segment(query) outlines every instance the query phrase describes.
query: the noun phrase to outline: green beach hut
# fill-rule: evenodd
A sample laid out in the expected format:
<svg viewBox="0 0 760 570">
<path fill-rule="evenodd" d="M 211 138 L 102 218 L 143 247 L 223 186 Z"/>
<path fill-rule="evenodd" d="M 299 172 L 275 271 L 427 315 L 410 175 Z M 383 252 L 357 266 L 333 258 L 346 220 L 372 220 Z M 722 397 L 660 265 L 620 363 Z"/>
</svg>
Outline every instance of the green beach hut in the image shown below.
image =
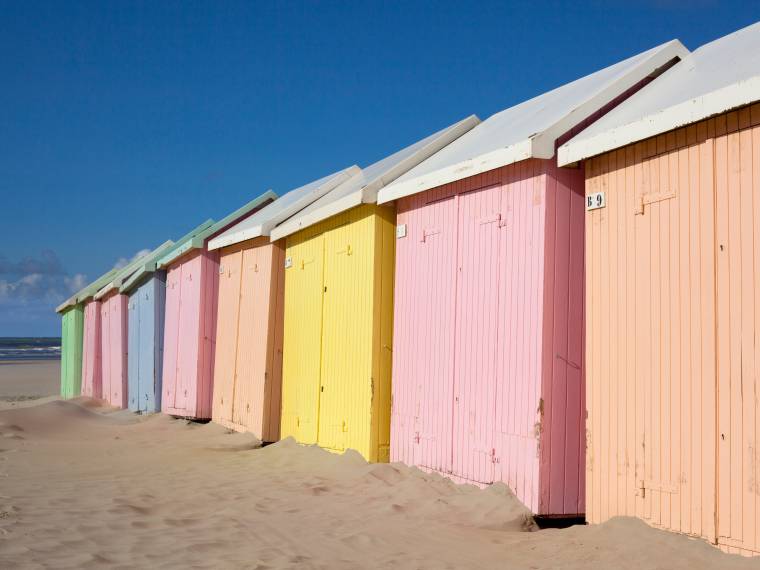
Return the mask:
<svg viewBox="0 0 760 570">
<path fill-rule="evenodd" d="M 65 398 L 71 398 L 79 396 L 81 392 L 83 340 L 84 322 L 84 301 L 90 297 L 113 278 L 117 271 L 113 269 L 103 275 L 69 298 L 56 308 L 56 312 L 61 314 L 62 320 L 61 355 L 61 396 Z"/>
</svg>

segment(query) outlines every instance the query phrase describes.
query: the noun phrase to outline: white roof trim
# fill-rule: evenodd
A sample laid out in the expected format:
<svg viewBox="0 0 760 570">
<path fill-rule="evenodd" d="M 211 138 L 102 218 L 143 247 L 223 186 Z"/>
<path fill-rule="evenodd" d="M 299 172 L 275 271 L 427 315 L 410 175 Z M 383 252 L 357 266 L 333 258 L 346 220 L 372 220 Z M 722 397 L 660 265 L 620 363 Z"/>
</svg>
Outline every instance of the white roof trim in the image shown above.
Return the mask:
<svg viewBox="0 0 760 570">
<path fill-rule="evenodd" d="M 309 227 L 321 221 L 357 206 L 363 204 L 363 191 L 360 190 L 327 204 L 319 209 L 302 216 L 297 216 L 278 226 L 271 231 L 271 240 L 275 241 Z"/>
<path fill-rule="evenodd" d="M 760 21 L 703 45 L 670 69 L 567 142 L 558 151 L 559 165 L 566 165 L 647 139 L 709 118 L 760 101 Z"/>
<path fill-rule="evenodd" d="M 309 184 L 295 189 L 285 194 L 254 215 L 263 214 L 260 222 L 246 228 L 246 219 L 208 242 L 208 249 L 213 250 L 232 245 L 251 239 L 263 236 L 269 236 L 277 224 L 296 214 L 304 208 L 352 177 L 361 171 L 358 166 L 353 165 L 330 176 L 326 180 L 312 189 L 308 189 Z M 309 190 L 307 194 L 294 201 L 286 207 L 281 209 L 276 208 L 277 204 L 288 197 L 291 192 L 298 192 L 302 190 Z M 273 213 L 269 216 L 266 209 L 273 208 Z"/>
<path fill-rule="evenodd" d="M 558 149 L 558 164 L 562 166 L 573 163 L 676 129 L 760 100 L 760 75 L 750 79 L 733 84 L 643 117 L 637 121 L 616 127 L 589 137 L 577 136 Z"/>
<path fill-rule="evenodd" d="M 550 159 L 554 156 L 556 140 L 619 96 L 676 58 L 684 58 L 690 52 L 677 40 L 673 40 L 634 57 L 640 59 L 627 68 L 623 68 L 618 77 L 608 81 L 591 92 L 582 102 L 567 110 L 549 125 L 541 124 L 540 104 L 551 105 L 544 98 L 581 81 L 586 81 L 616 66 L 624 64 L 627 60 L 538 96 L 494 115 L 457 142 L 475 141 L 490 129 L 503 129 L 509 141 L 509 129 L 507 125 L 502 126 L 505 112 L 510 112 L 521 118 L 531 116 L 524 113 L 538 113 L 535 119 L 537 130 L 526 138 L 481 154 L 454 161 L 440 168 L 414 176 L 414 172 L 380 190 L 377 203 L 382 204 L 530 158 Z M 467 151 L 459 150 L 459 158 Z M 453 145 L 449 150 L 456 156 Z"/>
<path fill-rule="evenodd" d="M 280 239 L 364 203 L 371 204 L 377 202 L 378 192 L 383 188 L 479 124 L 480 120 L 474 114 L 421 140 L 363 169 L 357 174 L 296 215 L 271 230 L 271 240 Z"/>
<path fill-rule="evenodd" d="M 396 183 L 382 189 L 378 194 L 377 203 L 382 204 L 386 203 L 433 188 L 498 168 L 502 166 L 530 158 L 533 154 L 533 148 L 530 139 L 520 143 L 485 154 L 473 159 L 469 159 L 438 170 L 427 175 Z"/>
</svg>

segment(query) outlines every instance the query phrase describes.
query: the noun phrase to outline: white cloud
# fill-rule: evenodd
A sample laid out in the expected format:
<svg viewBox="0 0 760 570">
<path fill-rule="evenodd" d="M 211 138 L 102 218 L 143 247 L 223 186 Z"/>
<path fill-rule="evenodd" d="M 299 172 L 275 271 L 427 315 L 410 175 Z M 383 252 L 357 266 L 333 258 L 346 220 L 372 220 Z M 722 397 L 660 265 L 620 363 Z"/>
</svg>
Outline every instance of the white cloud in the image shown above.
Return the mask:
<svg viewBox="0 0 760 570">
<path fill-rule="evenodd" d="M 64 276 L 64 284 L 66 285 L 68 293 L 72 294 L 84 288 L 87 284 L 87 279 L 86 275 L 79 273 L 72 276 Z"/>
<path fill-rule="evenodd" d="M 82 288 L 87 284 L 87 276 L 82 274 L 68 275 L 53 251 L 47 250 L 42 252 L 40 258 L 26 258 L 18 262 L 11 262 L 7 258 L 0 256 L 0 301 L 3 305 L 6 312 L 14 307 L 53 306 Z"/>
<path fill-rule="evenodd" d="M 147 249 L 141 249 L 137 253 L 133 255 L 131 259 L 128 259 L 124 257 L 119 258 L 114 265 L 114 269 L 120 269 L 126 266 L 141 257 L 151 252 L 151 250 Z"/>
</svg>

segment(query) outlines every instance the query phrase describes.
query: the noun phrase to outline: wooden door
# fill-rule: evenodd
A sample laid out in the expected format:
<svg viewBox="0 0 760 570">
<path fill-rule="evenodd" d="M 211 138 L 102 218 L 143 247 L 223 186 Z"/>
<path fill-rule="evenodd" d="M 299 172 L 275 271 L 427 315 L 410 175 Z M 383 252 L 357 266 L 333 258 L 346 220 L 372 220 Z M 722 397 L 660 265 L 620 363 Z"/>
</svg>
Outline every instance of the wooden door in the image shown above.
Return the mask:
<svg viewBox="0 0 760 570">
<path fill-rule="evenodd" d="M 150 279 L 138 289 L 139 299 L 137 308 L 139 316 L 139 325 L 140 329 L 138 343 L 139 355 L 137 359 L 138 371 L 138 409 L 142 412 L 147 412 L 155 409 L 155 391 L 156 381 L 155 377 L 156 371 L 155 365 L 156 339 L 155 322 L 156 298 L 156 283 L 155 279 Z"/>
<path fill-rule="evenodd" d="M 452 469 L 452 456 L 453 420 L 451 412 L 453 399 L 455 348 L 455 315 L 457 280 L 457 213 L 458 197 L 454 195 L 441 199 L 433 199 L 408 214 L 407 235 L 397 242 L 397 259 L 406 265 L 397 271 L 396 303 L 401 303 L 404 313 L 397 312 L 398 323 L 396 327 L 398 341 L 394 341 L 394 377 L 403 379 L 394 390 L 394 416 L 403 415 L 410 428 L 406 432 L 407 441 L 402 444 L 402 449 L 407 449 L 406 456 L 397 459 L 449 474 Z"/>
<path fill-rule="evenodd" d="M 324 235 L 309 237 L 288 237 L 286 251 L 283 362 L 282 397 L 282 438 L 292 436 L 301 443 L 316 443 L 318 436 L 318 414 L 320 394 L 320 385 L 323 291 Z"/>
<path fill-rule="evenodd" d="M 346 224 L 325 233 L 325 251 L 322 355 L 319 416 L 319 446 L 342 451 L 346 448 L 347 435 L 350 425 L 355 407 L 361 406 L 360 379 L 356 374 L 355 362 L 362 350 L 361 341 L 350 333 L 353 329 L 352 319 L 362 318 L 362 302 L 359 291 L 357 269 L 362 253 L 356 251 L 350 224 Z"/>
<path fill-rule="evenodd" d="M 127 305 L 128 321 L 128 342 L 129 346 L 128 355 L 128 409 L 135 412 L 140 411 L 139 403 L 140 401 L 140 382 L 139 378 L 141 349 L 140 344 L 140 312 L 139 305 L 140 293 L 138 288 L 129 298 Z"/>
<path fill-rule="evenodd" d="M 166 293 L 164 331 L 164 360 L 162 374 L 162 408 L 172 414 L 178 405 L 176 397 L 178 386 L 178 361 L 180 334 L 179 329 L 180 297 L 181 287 L 182 267 L 180 263 L 168 269 L 166 279 Z"/>
<path fill-rule="evenodd" d="M 453 473 L 466 479 L 483 483 L 493 483 L 495 457 L 494 438 L 497 373 L 499 278 L 499 251 L 502 216 L 500 209 L 501 187 L 495 186 L 460 195 L 459 200 L 458 225 L 458 282 L 455 342 L 457 359 L 454 367 Z"/>
<path fill-rule="evenodd" d="M 196 253 L 181 263 L 178 334 L 177 369 L 177 388 L 175 398 L 175 407 L 179 415 L 194 416 L 196 412 L 199 384 L 199 360 L 198 362 L 200 336 L 199 325 L 201 317 L 201 299 L 202 265 L 203 259 L 200 253 Z"/>
<path fill-rule="evenodd" d="M 270 273 L 262 254 L 263 247 L 249 247 L 243 251 L 242 259 L 239 319 L 238 354 L 236 365 L 236 378 L 233 411 L 233 423 L 251 429 L 255 427 L 257 435 L 261 437 L 260 428 L 262 412 L 261 405 L 261 397 L 256 395 L 263 393 L 265 380 L 267 339 L 257 333 L 262 326 L 266 329 L 266 310 L 268 303 L 268 281 Z"/>
<path fill-rule="evenodd" d="M 218 320 L 214 380 L 213 418 L 222 422 L 232 422 L 233 416 L 233 407 L 236 378 L 236 361 L 238 353 L 238 343 L 240 311 L 240 298 L 242 251 L 238 250 L 223 251 L 221 256 L 219 274 L 218 311 Z"/>
</svg>

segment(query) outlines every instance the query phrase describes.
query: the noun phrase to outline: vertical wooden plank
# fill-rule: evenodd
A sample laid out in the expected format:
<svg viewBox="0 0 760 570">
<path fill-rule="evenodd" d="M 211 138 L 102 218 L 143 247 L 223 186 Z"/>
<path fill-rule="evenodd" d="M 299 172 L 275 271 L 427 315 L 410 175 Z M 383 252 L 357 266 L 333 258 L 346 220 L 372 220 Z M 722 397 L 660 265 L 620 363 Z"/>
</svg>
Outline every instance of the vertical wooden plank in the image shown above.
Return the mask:
<svg viewBox="0 0 760 570">
<path fill-rule="evenodd" d="M 742 512 L 742 519 L 737 523 L 740 531 L 742 543 L 748 548 L 755 547 L 755 528 L 756 524 L 755 497 L 753 490 L 756 443 L 754 439 L 755 411 L 754 389 L 756 366 L 756 330 L 754 298 L 755 287 L 760 286 L 753 278 L 758 254 L 754 246 L 754 203 L 758 198 L 753 187 L 752 154 L 752 131 L 750 127 L 750 109 L 746 107 L 738 112 L 738 126 L 740 130 L 737 134 L 738 156 L 734 157 L 738 164 L 733 167 L 738 172 L 739 198 L 738 202 L 741 250 L 739 254 L 740 292 L 741 335 L 740 342 L 740 364 L 738 394 L 742 415 L 738 452 L 742 470 L 737 492 Z M 735 441 L 737 435 L 731 434 Z"/>
<path fill-rule="evenodd" d="M 637 451 L 639 444 L 637 429 L 637 405 L 638 381 L 637 368 L 640 364 L 636 350 L 636 316 L 637 312 L 636 299 L 637 267 L 636 220 L 635 211 L 637 190 L 635 176 L 635 146 L 629 146 L 624 149 L 625 157 L 625 198 L 620 215 L 625 227 L 625 249 L 624 253 L 626 270 L 625 283 L 626 312 L 624 334 L 621 338 L 625 354 L 626 402 L 625 406 L 626 424 L 626 434 L 625 457 L 627 475 L 625 483 L 627 499 L 625 513 L 629 516 L 635 516 L 637 512 L 637 496 L 638 482 Z"/>
<path fill-rule="evenodd" d="M 610 235 L 610 224 L 608 218 L 607 208 L 599 210 L 600 223 L 599 248 L 599 312 L 596 319 L 600 332 L 600 384 L 599 389 L 601 401 L 600 428 L 598 435 L 600 442 L 600 452 L 597 458 L 599 469 L 597 479 L 601 502 L 601 516 L 604 521 L 610 517 L 610 435 L 611 421 L 610 398 L 611 376 L 609 348 L 610 323 L 609 318 L 610 296 L 609 269 L 610 255 L 609 251 Z M 600 191 L 609 194 L 609 174 L 608 155 L 602 155 L 601 160 Z"/>
<path fill-rule="evenodd" d="M 658 423 L 660 427 L 660 439 L 659 460 L 660 464 L 659 481 L 667 486 L 667 490 L 671 490 L 674 481 L 671 477 L 670 464 L 671 439 L 670 420 L 673 414 L 670 398 L 671 385 L 673 381 L 671 366 L 671 328 L 672 324 L 670 307 L 671 271 L 672 262 L 670 257 L 671 235 L 670 214 L 672 199 L 667 199 L 657 203 L 660 220 L 658 230 L 660 238 L 660 272 L 661 280 L 659 296 L 660 304 L 659 326 L 660 332 L 659 358 L 660 364 L 658 373 L 659 399 Z M 659 191 L 666 194 L 674 190 L 669 187 L 669 165 L 667 153 L 663 152 L 657 158 L 659 178 Z M 670 500 L 671 492 L 662 491 L 659 498 L 660 524 L 665 528 L 671 528 Z M 658 151 L 664 151 L 665 140 L 658 140 Z"/>
<path fill-rule="evenodd" d="M 615 251 L 617 268 L 614 274 L 615 280 L 613 287 L 617 293 L 617 297 L 615 309 L 616 323 L 612 339 L 614 346 L 614 372 L 616 380 L 617 393 L 614 405 L 614 412 L 616 416 L 616 429 L 615 450 L 617 483 L 616 488 L 617 500 L 616 513 L 625 516 L 628 512 L 627 505 L 630 492 L 628 454 L 626 436 L 628 411 L 627 400 L 629 375 L 627 369 L 626 340 L 627 326 L 626 322 L 629 296 L 627 279 L 628 259 L 626 255 L 628 218 L 632 216 L 631 210 L 627 209 L 626 164 L 625 150 L 619 150 L 615 153 L 615 201 L 610 211 L 614 218 L 613 224 L 617 231 L 615 241 L 610 245 Z"/>
<path fill-rule="evenodd" d="M 697 130 L 698 140 L 705 140 L 700 149 L 699 173 L 700 177 L 700 211 L 701 293 L 702 328 L 703 334 L 701 338 L 702 404 L 699 430 L 702 434 L 701 444 L 702 450 L 702 500 L 699 502 L 702 508 L 702 535 L 714 541 L 716 537 L 715 531 L 716 509 L 715 501 L 716 475 L 716 434 L 713 427 L 716 421 L 716 392 L 715 388 L 716 368 L 716 328 L 715 231 L 716 218 L 713 155 L 714 126 L 712 120 L 705 125 L 699 124 Z"/>
<path fill-rule="evenodd" d="M 760 508 L 760 455 L 760 374 L 756 373 L 760 365 L 760 344 L 756 340 L 754 348 L 754 359 L 755 367 L 754 382 L 751 382 L 751 389 L 745 397 L 754 403 L 754 426 L 750 424 L 749 429 L 752 436 L 753 468 L 750 481 L 754 481 L 754 495 L 750 500 L 754 503 L 753 534 L 748 531 L 746 535 L 753 538 L 751 544 L 754 551 L 760 551 L 760 523 L 757 519 Z M 760 259 L 760 197 L 758 193 L 760 189 L 760 128 L 754 127 L 752 131 L 752 154 L 751 158 L 752 170 L 753 216 L 753 224 L 754 250 L 753 254 L 754 282 L 754 323 L 755 339 L 760 338 Z M 753 125 L 760 124 L 760 104 L 754 104 L 751 110 L 751 121 Z"/>
<path fill-rule="evenodd" d="M 543 374 L 541 390 L 542 405 L 539 412 L 540 435 L 539 498 L 539 508 L 544 512 L 549 512 L 551 499 L 563 494 L 562 484 L 558 484 L 551 465 L 560 463 L 554 460 L 554 445 L 563 445 L 565 441 L 560 441 L 554 425 L 554 409 L 560 401 L 564 406 L 566 381 L 559 388 L 564 394 L 555 393 L 555 384 L 560 384 L 557 378 L 564 370 L 555 370 L 555 330 L 562 335 L 563 327 L 555 325 L 555 319 L 562 319 L 560 305 L 565 305 L 566 301 L 562 295 L 568 291 L 557 278 L 555 268 L 562 263 L 564 248 L 569 246 L 569 227 L 560 221 L 563 216 L 561 212 L 566 208 L 569 215 L 569 196 L 565 197 L 561 191 L 560 172 L 552 163 L 547 176 L 545 187 L 546 198 L 545 247 L 544 257 L 547 270 L 544 282 L 542 302 L 545 306 L 542 327 L 542 339 L 541 354 Z M 566 356 L 564 346 L 561 353 Z M 500 280 L 507 277 L 500 275 Z"/>
<path fill-rule="evenodd" d="M 391 406 L 393 326 L 395 247 L 395 234 L 396 214 L 393 206 L 376 207 L 375 270 L 373 279 L 375 292 L 373 301 L 376 307 L 373 337 L 373 345 L 375 352 L 375 362 L 373 366 L 373 392 L 372 396 L 373 430 L 373 440 L 370 447 L 377 450 L 378 461 L 387 462 L 390 457 L 390 410 Z"/>
<path fill-rule="evenodd" d="M 692 533 L 691 510 L 693 485 L 691 452 L 694 439 L 692 435 L 692 404 L 693 392 L 692 388 L 696 374 L 692 373 L 691 342 L 692 333 L 690 299 L 694 286 L 690 278 L 691 233 L 690 220 L 691 203 L 696 189 L 691 187 L 689 177 L 691 165 L 689 159 L 690 150 L 686 146 L 686 130 L 682 129 L 683 143 L 678 145 L 678 171 L 677 176 L 679 244 L 679 333 L 679 349 L 681 378 L 679 399 L 680 417 L 677 425 L 679 442 L 680 482 L 678 510 L 681 530 L 686 533 Z"/>
<path fill-rule="evenodd" d="M 651 336 L 649 302 L 651 298 L 650 285 L 651 281 L 650 264 L 650 231 L 649 216 L 639 215 L 634 217 L 636 249 L 635 253 L 636 273 L 635 351 L 638 357 L 636 371 L 637 390 L 636 397 L 636 479 L 638 492 L 637 517 L 649 519 L 651 514 L 650 500 L 641 491 L 648 476 L 647 463 L 649 441 L 645 438 L 649 428 L 647 410 L 651 405 L 649 398 L 649 383 L 651 362 L 649 349 Z M 634 178 L 636 206 L 640 205 L 647 188 L 648 169 L 644 171 L 644 145 L 638 142 L 635 146 Z"/>
<path fill-rule="evenodd" d="M 742 322 L 742 266 L 741 259 L 743 244 L 741 208 L 742 204 L 741 195 L 739 135 L 737 131 L 737 113 L 729 113 L 726 117 L 729 130 L 727 137 L 726 175 L 728 191 L 725 196 L 731 195 L 731 199 L 727 200 L 729 236 L 728 241 L 730 355 L 730 431 L 727 435 L 729 442 L 731 462 L 730 481 L 730 536 L 736 540 L 742 540 L 743 501 L 742 484 L 743 463 L 742 438 L 743 415 L 742 394 Z"/>
<path fill-rule="evenodd" d="M 718 247 L 717 260 L 717 321 L 718 361 L 719 443 L 718 536 L 730 537 L 731 521 L 731 447 L 729 438 L 731 431 L 731 312 L 730 308 L 731 292 L 730 259 L 729 250 L 731 246 L 729 201 L 725 199 L 716 199 L 716 235 Z M 728 179 L 728 140 L 725 134 L 725 116 L 719 116 L 716 122 L 718 130 L 715 142 L 715 191 L 717 197 L 725 197 L 729 196 Z"/>
<path fill-rule="evenodd" d="M 609 499 L 609 516 L 614 516 L 620 513 L 619 500 L 619 486 L 618 475 L 620 471 L 618 449 L 617 451 L 619 413 L 617 407 L 619 399 L 619 377 L 617 373 L 618 348 L 616 340 L 616 335 L 619 325 L 618 310 L 621 300 L 619 296 L 620 285 L 617 281 L 618 267 L 623 260 L 617 257 L 615 250 L 619 241 L 619 221 L 613 208 L 607 207 L 604 214 L 607 218 L 607 236 L 603 241 L 608 244 L 606 253 L 603 252 L 607 286 L 603 285 L 603 291 L 606 290 L 608 296 L 604 305 L 607 322 L 603 330 L 603 338 L 608 347 L 602 349 L 604 353 L 609 354 L 605 383 L 608 387 L 609 400 L 606 406 L 609 411 L 609 422 L 606 430 L 609 434 L 609 439 L 605 454 L 608 458 L 607 471 L 605 476 Z M 607 195 L 611 198 L 618 196 L 619 190 L 617 183 L 617 155 L 613 152 L 607 154 Z"/>
<path fill-rule="evenodd" d="M 601 257 L 600 253 L 601 241 L 601 215 L 599 209 L 586 214 L 587 240 L 587 315 L 586 322 L 591 340 L 587 345 L 586 361 L 588 365 L 587 385 L 588 433 L 587 460 L 587 517 L 590 511 L 593 522 L 603 522 L 601 488 L 601 441 L 600 437 L 602 429 L 601 416 L 601 385 L 604 381 L 601 374 L 600 327 L 600 283 Z M 600 179 L 602 175 L 601 160 L 596 158 L 589 162 L 589 181 L 587 192 L 592 193 L 598 192 L 601 186 Z"/>
<path fill-rule="evenodd" d="M 280 439 L 280 416 L 282 397 L 283 328 L 284 310 L 284 275 L 285 253 L 285 240 L 279 240 L 272 244 L 273 251 L 272 270 L 273 289 L 272 294 L 272 314 L 270 318 L 271 334 L 271 389 L 269 394 L 268 405 L 266 412 L 268 429 L 265 435 L 266 441 L 276 441 Z"/>
<path fill-rule="evenodd" d="M 669 191 L 674 192 L 677 196 L 668 202 L 669 222 L 670 231 L 668 235 L 670 247 L 669 265 L 670 277 L 670 288 L 668 294 L 670 310 L 669 319 L 670 332 L 669 345 L 669 400 L 664 421 L 669 423 L 668 429 L 670 440 L 665 452 L 669 454 L 669 483 L 677 491 L 666 497 L 670 519 L 669 528 L 677 531 L 681 531 L 681 514 L 680 505 L 682 473 L 681 461 L 682 443 L 680 438 L 682 402 L 681 397 L 681 352 L 680 301 L 683 289 L 681 281 L 681 265 L 680 224 L 681 198 L 682 191 L 678 184 L 679 176 L 679 154 L 676 148 L 675 133 L 668 137 L 668 147 L 671 149 L 667 157 L 668 176 L 667 180 Z"/>
</svg>

